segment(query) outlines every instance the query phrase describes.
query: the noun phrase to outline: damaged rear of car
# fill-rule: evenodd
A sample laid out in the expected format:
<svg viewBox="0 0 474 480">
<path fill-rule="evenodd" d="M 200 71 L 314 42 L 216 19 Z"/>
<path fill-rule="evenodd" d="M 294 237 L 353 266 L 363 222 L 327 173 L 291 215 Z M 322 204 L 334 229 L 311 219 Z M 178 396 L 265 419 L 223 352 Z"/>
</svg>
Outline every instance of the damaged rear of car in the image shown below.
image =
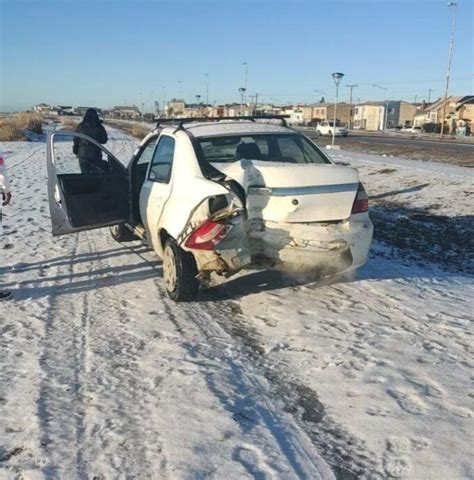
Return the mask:
<svg viewBox="0 0 474 480">
<path fill-rule="evenodd" d="M 368 198 L 356 169 L 333 164 L 323 152 L 304 136 L 285 127 L 248 122 L 188 125 L 198 161 L 214 174 L 214 180 L 226 186 L 228 194 L 205 198 L 192 212 L 185 228 L 177 239 L 180 247 L 194 256 L 200 279 L 207 279 L 212 271 L 228 277 L 244 267 L 277 267 L 298 272 L 310 272 L 316 275 L 328 275 L 353 270 L 366 262 L 374 228 L 368 216 Z"/>
</svg>

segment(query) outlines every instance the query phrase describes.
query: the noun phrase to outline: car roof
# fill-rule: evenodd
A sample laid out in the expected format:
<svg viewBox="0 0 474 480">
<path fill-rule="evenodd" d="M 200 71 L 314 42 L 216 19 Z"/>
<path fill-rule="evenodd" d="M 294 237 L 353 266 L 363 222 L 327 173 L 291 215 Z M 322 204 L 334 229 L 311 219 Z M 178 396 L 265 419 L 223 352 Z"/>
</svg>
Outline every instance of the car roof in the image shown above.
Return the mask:
<svg viewBox="0 0 474 480">
<path fill-rule="evenodd" d="M 279 125 L 255 121 L 242 121 L 237 120 L 233 121 L 205 122 L 190 122 L 185 125 L 185 130 L 190 132 L 195 137 L 225 136 L 230 135 L 253 134 L 285 134 L 298 133 L 290 128 Z"/>
</svg>

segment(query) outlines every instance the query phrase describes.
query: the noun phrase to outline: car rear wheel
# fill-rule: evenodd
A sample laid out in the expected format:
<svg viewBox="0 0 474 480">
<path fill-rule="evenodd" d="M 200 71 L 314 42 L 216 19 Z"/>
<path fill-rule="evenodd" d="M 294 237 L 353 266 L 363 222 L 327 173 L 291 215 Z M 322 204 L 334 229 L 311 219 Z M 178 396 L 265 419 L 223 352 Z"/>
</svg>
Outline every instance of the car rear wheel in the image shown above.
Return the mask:
<svg viewBox="0 0 474 480">
<path fill-rule="evenodd" d="M 131 241 L 135 240 L 135 236 L 131 230 L 124 225 L 126 224 L 119 224 L 110 227 L 110 231 L 111 235 L 114 239 L 115 240 L 120 243 L 122 242 Z"/>
<path fill-rule="evenodd" d="M 167 293 L 170 298 L 176 301 L 189 301 L 195 299 L 198 293 L 199 287 L 199 282 L 196 277 L 198 272 L 195 260 L 193 255 L 179 248 L 173 240 L 169 239 L 166 242 L 163 255 L 163 274 Z"/>
</svg>

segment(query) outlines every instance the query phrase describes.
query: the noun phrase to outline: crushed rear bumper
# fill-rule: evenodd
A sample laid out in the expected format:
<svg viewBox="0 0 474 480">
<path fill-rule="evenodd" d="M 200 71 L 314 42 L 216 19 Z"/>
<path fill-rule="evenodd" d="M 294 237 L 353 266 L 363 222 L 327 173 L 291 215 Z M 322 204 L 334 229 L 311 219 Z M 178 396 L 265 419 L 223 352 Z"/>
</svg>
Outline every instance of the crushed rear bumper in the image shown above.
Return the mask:
<svg viewBox="0 0 474 480">
<path fill-rule="evenodd" d="M 287 264 L 291 269 L 300 270 L 319 270 L 338 273 L 354 269 L 359 267 L 366 263 L 373 234 L 373 226 L 367 214 L 360 214 L 352 217 L 361 217 L 335 223 L 320 223 L 290 224 L 271 222 L 255 222 L 249 232 L 249 238 L 250 250 L 253 258 L 267 260 L 271 262 Z"/>
</svg>

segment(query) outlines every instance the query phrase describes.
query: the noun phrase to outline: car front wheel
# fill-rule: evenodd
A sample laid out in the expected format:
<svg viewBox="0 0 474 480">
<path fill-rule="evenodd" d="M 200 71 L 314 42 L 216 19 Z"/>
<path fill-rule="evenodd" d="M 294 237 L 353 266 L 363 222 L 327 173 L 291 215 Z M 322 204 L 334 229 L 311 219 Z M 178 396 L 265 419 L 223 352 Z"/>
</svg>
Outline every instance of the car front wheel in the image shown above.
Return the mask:
<svg viewBox="0 0 474 480">
<path fill-rule="evenodd" d="M 172 300 L 179 301 L 189 301 L 195 299 L 198 293 L 199 287 L 199 282 L 196 277 L 198 272 L 195 260 L 193 255 L 183 250 L 172 240 L 168 239 L 166 242 L 163 255 L 163 274 L 165 283 L 165 287 L 168 295 Z"/>
</svg>

